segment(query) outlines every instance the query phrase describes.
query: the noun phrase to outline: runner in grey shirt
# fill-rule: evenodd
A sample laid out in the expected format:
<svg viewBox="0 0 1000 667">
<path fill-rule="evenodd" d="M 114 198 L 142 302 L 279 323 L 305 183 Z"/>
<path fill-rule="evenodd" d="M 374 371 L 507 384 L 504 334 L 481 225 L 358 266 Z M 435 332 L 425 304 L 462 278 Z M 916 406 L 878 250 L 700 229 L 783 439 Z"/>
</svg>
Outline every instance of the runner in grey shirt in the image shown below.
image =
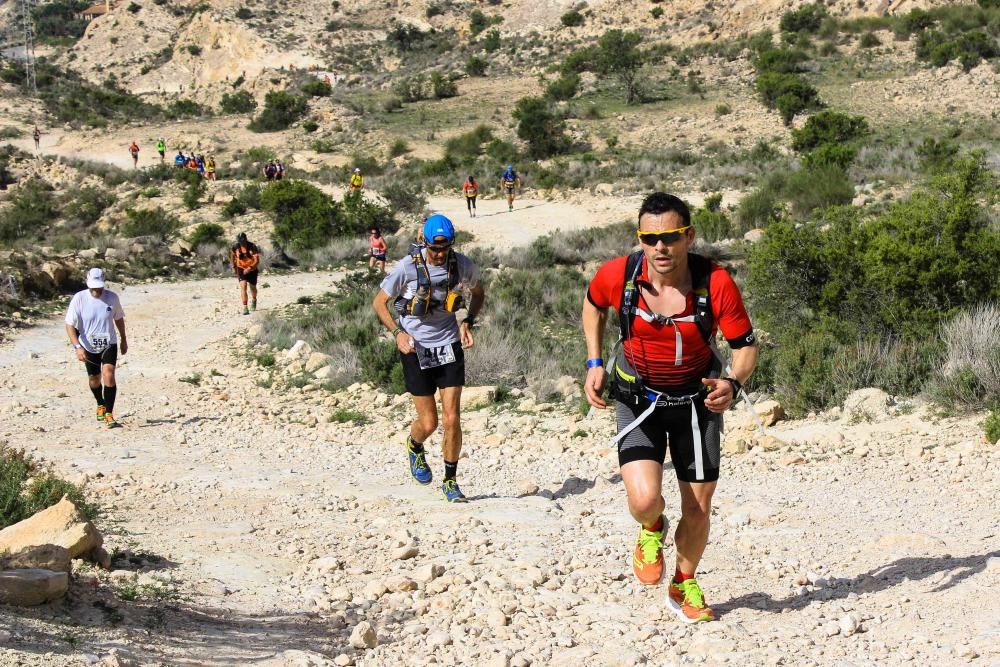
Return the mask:
<svg viewBox="0 0 1000 667">
<path fill-rule="evenodd" d="M 119 350 L 122 355 L 126 354 L 128 347 L 125 330 L 124 313 L 118 296 L 105 287 L 105 275 L 102 269 L 94 267 L 88 271 L 86 283 L 88 289 L 80 291 L 72 298 L 65 317 L 65 329 L 79 361 L 83 362 L 88 378 L 89 386 L 97 402 L 96 420 L 109 428 L 120 427 L 113 415 L 117 391 L 115 372 Z"/>
<path fill-rule="evenodd" d="M 424 225 L 425 247 L 416 254 L 402 259 L 383 281 L 373 303 L 373 309 L 386 329 L 392 331 L 401 359 L 407 391 L 412 395 L 417 415 L 406 441 L 411 475 L 421 484 L 429 484 L 433 479 L 422 444 L 437 428 L 438 416 L 435 392 L 440 389 L 444 427 L 443 449 L 445 469 L 442 493 L 449 502 L 466 502 L 457 484 L 457 465 L 461 450 L 460 399 L 465 380 L 464 350 L 474 346 L 472 327 L 484 301 L 484 290 L 480 284 L 478 267 L 467 257 L 453 250 L 455 234 L 452 222 L 440 214 L 429 217 Z M 466 318 L 459 324 L 454 313 L 463 305 L 460 295 L 467 291 L 470 295 Z"/>
</svg>

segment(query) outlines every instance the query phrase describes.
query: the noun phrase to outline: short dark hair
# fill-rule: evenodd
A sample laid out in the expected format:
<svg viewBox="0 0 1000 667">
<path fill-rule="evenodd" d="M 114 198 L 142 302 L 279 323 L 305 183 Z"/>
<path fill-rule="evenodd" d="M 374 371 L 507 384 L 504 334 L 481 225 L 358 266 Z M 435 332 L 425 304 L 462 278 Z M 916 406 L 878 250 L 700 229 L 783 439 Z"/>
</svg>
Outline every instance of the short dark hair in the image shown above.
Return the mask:
<svg viewBox="0 0 1000 667">
<path fill-rule="evenodd" d="M 686 203 L 682 200 L 674 195 L 662 192 L 654 192 L 646 197 L 641 204 L 637 220 L 641 221 L 641 217 L 646 214 L 658 215 L 669 212 L 676 212 L 682 219 L 684 227 L 690 225 L 691 219 L 690 211 Z"/>
</svg>

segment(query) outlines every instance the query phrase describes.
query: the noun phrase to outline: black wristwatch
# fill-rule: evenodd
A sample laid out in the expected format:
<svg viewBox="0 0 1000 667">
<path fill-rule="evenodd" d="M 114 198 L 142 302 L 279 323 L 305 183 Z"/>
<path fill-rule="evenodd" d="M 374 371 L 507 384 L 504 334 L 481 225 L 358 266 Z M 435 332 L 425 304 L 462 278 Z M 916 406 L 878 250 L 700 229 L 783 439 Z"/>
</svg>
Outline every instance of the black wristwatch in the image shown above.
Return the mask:
<svg viewBox="0 0 1000 667">
<path fill-rule="evenodd" d="M 468 316 L 463 320 L 462 324 L 468 324 L 471 330 L 475 325 L 476 318 L 472 316 Z"/>
<path fill-rule="evenodd" d="M 741 382 L 735 378 L 731 377 L 724 377 L 723 380 L 730 382 L 733 388 L 733 393 L 734 401 L 738 398 L 743 388 L 743 386 Z"/>
</svg>

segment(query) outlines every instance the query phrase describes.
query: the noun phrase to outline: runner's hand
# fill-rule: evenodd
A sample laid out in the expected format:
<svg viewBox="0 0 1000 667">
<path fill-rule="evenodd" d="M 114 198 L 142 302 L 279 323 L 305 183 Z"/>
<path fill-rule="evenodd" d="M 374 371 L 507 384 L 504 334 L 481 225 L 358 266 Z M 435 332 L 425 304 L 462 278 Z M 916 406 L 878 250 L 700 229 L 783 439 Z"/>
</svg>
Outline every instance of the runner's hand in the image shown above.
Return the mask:
<svg viewBox="0 0 1000 667">
<path fill-rule="evenodd" d="M 75 349 L 76 356 L 80 362 L 86 362 L 86 353 L 82 347 Z"/>
<path fill-rule="evenodd" d="M 703 378 L 702 383 L 710 388 L 710 392 L 706 397 L 704 401 L 705 407 L 710 411 L 716 413 L 722 413 L 726 411 L 732 403 L 734 398 L 733 391 L 733 387 L 730 382 L 716 378 Z"/>
<path fill-rule="evenodd" d="M 408 333 L 402 331 L 396 334 L 395 340 L 398 350 L 405 355 L 416 351 L 413 339 Z"/>
<path fill-rule="evenodd" d="M 460 326 L 460 338 L 463 349 L 470 349 L 475 343 L 471 328 L 467 323 L 463 322 Z"/>
<path fill-rule="evenodd" d="M 123 356 L 127 353 L 128 347 L 127 341 L 123 338 L 120 342 L 120 352 Z"/>
<path fill-rule="evenodd" d="M 590 405 L 603 410 L 607 407 L 607 403 L 602 399 L 601 394 L 603 391 L 606 378 L 604 367 L 596 367 L 588 370 L 584 387 L 585 394 Z"/>
</svg>

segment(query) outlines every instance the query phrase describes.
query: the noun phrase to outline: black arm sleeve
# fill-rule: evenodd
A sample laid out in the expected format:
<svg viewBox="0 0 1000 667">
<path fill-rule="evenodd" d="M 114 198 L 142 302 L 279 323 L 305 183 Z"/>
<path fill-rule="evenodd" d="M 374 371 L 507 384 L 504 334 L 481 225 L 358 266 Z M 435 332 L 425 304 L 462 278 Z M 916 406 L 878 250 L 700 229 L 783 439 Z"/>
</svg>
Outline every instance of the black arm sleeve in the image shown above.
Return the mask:
<svg viewBox="0 0 1000 667">
<path fill-rule="evenodd" d="M 742 335 L 731 339 L 726 339 L 731 349 L 738 349 L 756 344 L 756 338 L 752 328 Z"/>
</svg>

